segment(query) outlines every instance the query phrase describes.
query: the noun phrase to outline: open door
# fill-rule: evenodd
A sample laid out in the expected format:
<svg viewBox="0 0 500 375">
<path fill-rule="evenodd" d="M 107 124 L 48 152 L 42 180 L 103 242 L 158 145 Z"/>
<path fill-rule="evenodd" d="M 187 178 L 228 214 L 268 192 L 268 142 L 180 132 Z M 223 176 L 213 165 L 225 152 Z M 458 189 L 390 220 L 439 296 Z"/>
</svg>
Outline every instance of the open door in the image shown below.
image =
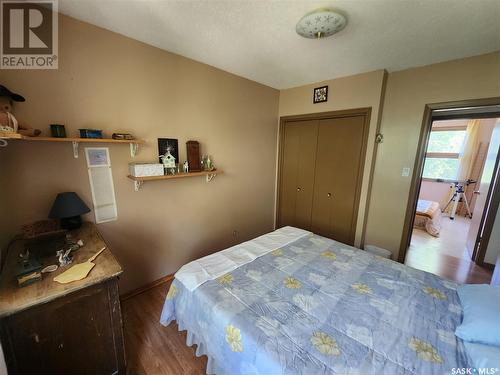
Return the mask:
<svg viewBox="0 0 500 375">
<path fill-rule="evenodd" d="M 483 242 L 486 220 L 490 212 L 493 193 L 498 187 L 498 172 L 497 167 L 500 143 L 500 124 L 497 124 L 493 130 L 481 179 L 479 189 L 473 193 L 477 195 L 472 219 L 467 238 L 466 246 L 473 260 L 480 264 L 484 261 L 479 257 L 486 252 L 484 245 L 488 245 Z"/>
</svg>

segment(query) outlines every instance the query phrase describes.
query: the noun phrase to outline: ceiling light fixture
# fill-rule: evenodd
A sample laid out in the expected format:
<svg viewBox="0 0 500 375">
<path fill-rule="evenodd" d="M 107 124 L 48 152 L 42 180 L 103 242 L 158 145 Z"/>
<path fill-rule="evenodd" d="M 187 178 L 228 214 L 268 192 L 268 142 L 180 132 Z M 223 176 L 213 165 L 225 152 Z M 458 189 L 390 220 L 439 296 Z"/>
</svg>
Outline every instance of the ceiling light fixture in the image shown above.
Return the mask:
<svg viewBox="0 0 500 375">
<path fill-rule="evenodd" d="M 296 31 L 300 36 L 311 39 L 318 39 L 328 37 L 342 30 L 347 25 L 347 20 L 345 16 L 330 9 L 323 9 L 325 8 L 315 10 L 307 14 L 300 19 L 296 26 Z"/>
</svg>

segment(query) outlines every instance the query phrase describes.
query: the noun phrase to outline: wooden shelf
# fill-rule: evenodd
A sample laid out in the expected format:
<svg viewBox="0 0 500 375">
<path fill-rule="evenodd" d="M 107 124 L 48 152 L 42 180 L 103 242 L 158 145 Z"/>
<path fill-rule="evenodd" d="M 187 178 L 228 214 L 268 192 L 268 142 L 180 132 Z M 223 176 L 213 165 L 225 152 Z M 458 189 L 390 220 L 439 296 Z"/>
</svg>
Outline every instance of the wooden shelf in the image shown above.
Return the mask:
<svg viewBox="0 0 500 375">
<path fill-rule="evenodd" d="M 137 177 L 130 175 L 126 176 L 130 179 L 134 181 L 135 191 L 139 191 L 143 183 L 149 181 L 176 179 L 190 177 L 202 176 L 206 176 L 206 181 L 209 182 L 218 174 L 224 173 L 220 170 L 214 170 L 212 171 L 191 172 L 187 173 L 180 173 L 173 175 L 151 176 Z"/>
<path fill-rule="evenodd" d="M 73 149 L 73 154 L 75 158 L 78 158 L 79 150 L 79 143 L 116 144 L 129 144 L 131 156 L 135 157 L 139 148 L 139 145 L 145 144 L 145 141 L 137 139 L 131 140 L 120 140 L 109 138 L 81 138 L 71 137 L 67 138 L 47 137 L 30 137 L 21 135 L 17 133 L 0 132 L 0 138 L 4 139 L 24 141 L 33 142 L 55 142 L 72 143 Z"/>
<path fill-rule="evenodd" d="M 0 131 L 0 139 L 20 139 L 22 138 L 21 134 L 17 133 L 4 131 Z"/>
<path fill-rule="evenodd" d="M 28 141 L 57 142 L 67 142 L 90 143 L 114 143 L 137 144 L 144 144 L 145 141 L 136 139 L 132 140 L 120 140 L 109 138 L 67 138 L 45 137 L 33 137 L 21 136 L 20 140 Z"/>
</svg>

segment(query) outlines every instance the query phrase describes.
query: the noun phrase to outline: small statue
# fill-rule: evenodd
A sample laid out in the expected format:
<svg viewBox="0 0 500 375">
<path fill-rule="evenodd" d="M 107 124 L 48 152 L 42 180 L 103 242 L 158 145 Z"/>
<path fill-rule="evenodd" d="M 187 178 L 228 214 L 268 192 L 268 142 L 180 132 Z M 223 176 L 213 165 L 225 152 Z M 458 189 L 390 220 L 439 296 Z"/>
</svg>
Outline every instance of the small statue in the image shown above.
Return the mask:
<svg viewBox="0 0 500 375">
<path fill-rule="evenodd" d="M 183 172 L 185 173 L 189 173 L 189 166 L 188 161 L 185 161 L 183 165 Z"/>
<path fill-rule="evenodd" d="M 73 259 L 72 255 L 70 255 L 71 251 L 71 248 L 67 250 L 66 251 L 62 250 L 57 251 L 56 255 L 58 256 L 59 265 L 62 267 L 72 263 Z"/>
<path fill-rule="evenodd" d="M 12 113 L 13 109 L 13 102 L 24 102 L 25 98 L 18 94 L 14 93 L 4 86 L 0 85 L 0 131 L 15 132 L 19 133 L 26 136 L 34 137 L 40 135 L 41 131 L 40 130 L 31 128 L 30 126 L 22 122 L 18 122 L 18 121 Z"/>
<path fill-rule="evenodd" d="M 159 155 L 162 160 L 164 166 L 165 172 L 166 175 L 170 174 L 174 175 L 176 167 L 175 158 L 172 154 L 171 156 L 170 150 L 167 150 L 165 154 L 163 155 Z"/>
<path fill-rule="evenodd" d="M 210 157 L 210 155 L 209 156 L 208 154 L 205 162 L 206 170 L 211 171 L 215 169 L 212 161 Z"/>
</svg>

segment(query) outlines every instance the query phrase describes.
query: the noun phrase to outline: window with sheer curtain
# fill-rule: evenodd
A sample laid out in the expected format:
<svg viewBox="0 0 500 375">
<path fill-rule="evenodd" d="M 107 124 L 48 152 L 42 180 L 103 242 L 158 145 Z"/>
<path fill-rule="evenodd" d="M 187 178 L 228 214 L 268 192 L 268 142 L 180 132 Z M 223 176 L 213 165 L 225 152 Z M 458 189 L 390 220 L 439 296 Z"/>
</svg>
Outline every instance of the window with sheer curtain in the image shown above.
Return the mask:
<svg viewBox="0 0 500 375">
<path fill-rule="evenodd" d="M 459 164 L 460 153 L 463 147 L 466 136 L 466 129 L 449 129 L 444 128 L 431 131 L 424 165 L 423 178 L 432 179 L 456 180 L 459 171 L 460 163 Z"/>
</svg>

